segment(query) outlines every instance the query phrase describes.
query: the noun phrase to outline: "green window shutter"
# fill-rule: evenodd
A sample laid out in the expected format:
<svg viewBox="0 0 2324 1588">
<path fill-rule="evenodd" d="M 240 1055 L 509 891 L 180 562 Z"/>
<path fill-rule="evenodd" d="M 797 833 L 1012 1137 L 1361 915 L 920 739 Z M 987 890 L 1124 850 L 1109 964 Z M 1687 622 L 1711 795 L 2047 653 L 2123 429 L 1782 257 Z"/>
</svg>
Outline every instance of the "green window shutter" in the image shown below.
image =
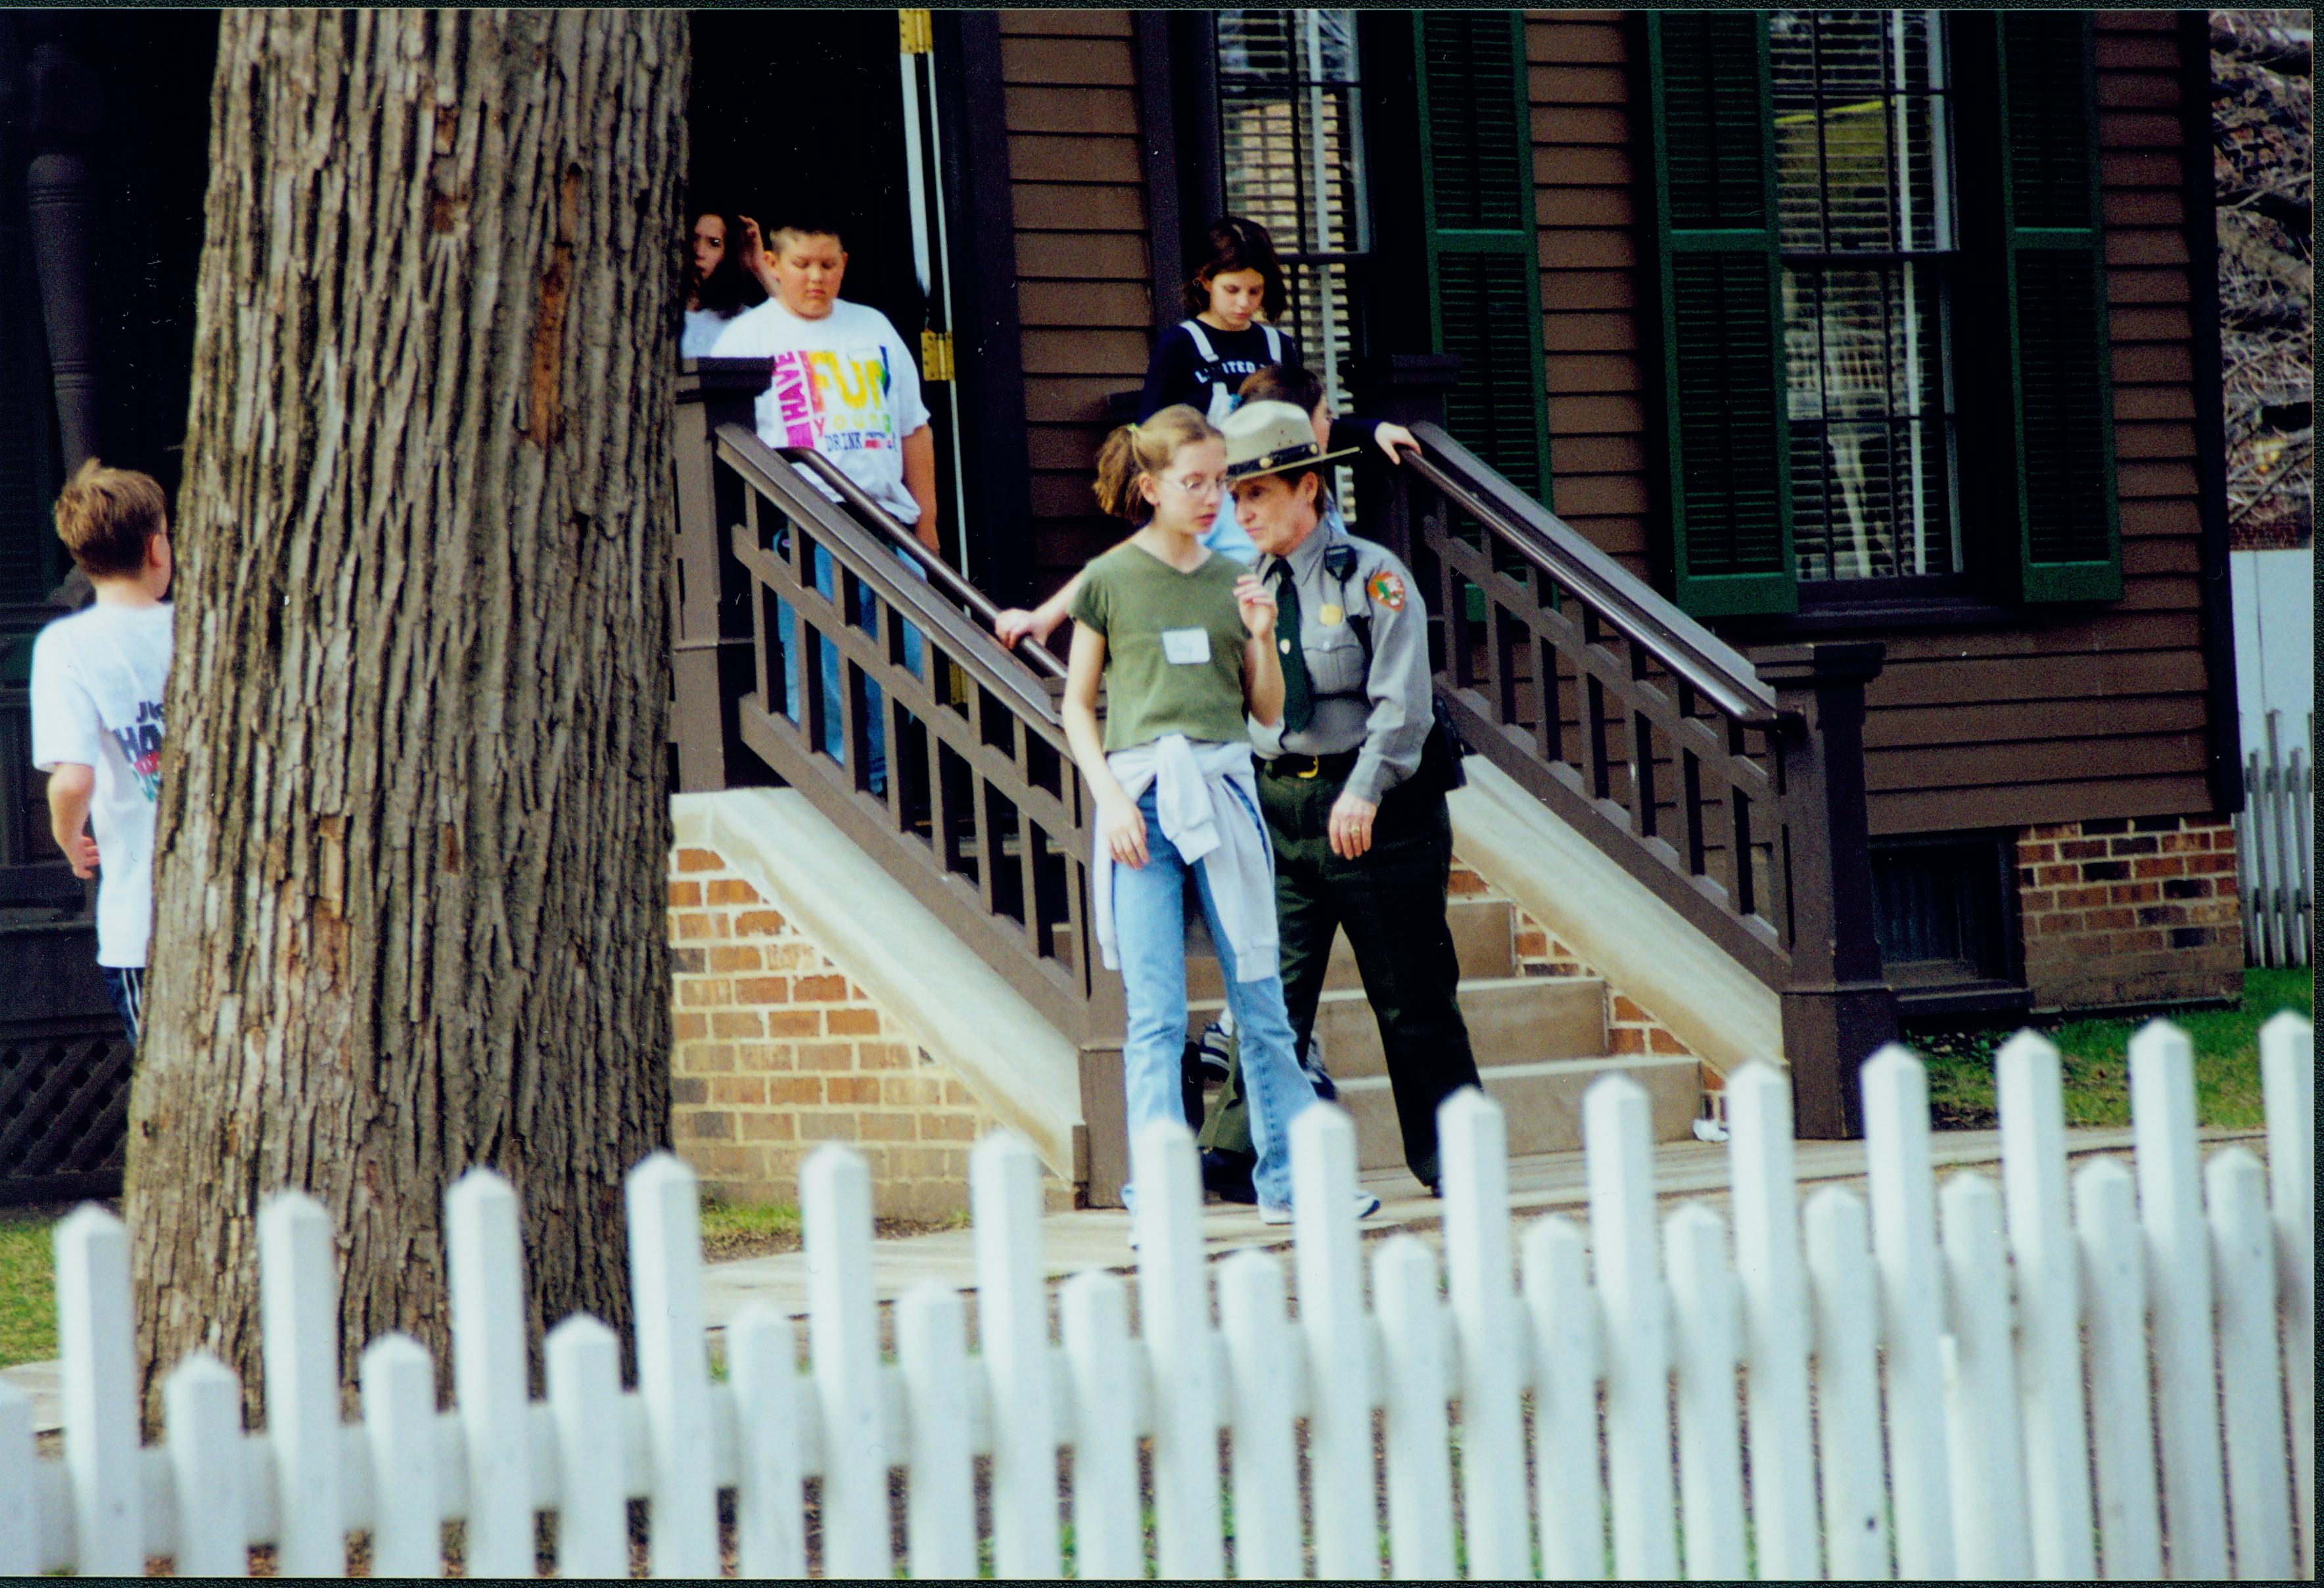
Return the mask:
<svg viewBox="0 0 2324 1588">
<path fill-rule="evenodd" d="M 1999 265 L 2006 289 L 2010 379 L 2018 466 L 2015 498 L 2019 598 L 2028 603 L 2118 600 L 2122 579 L 2115 467 L 2106 281 L 2099 220 L 2093 28 L 2088 12 L 2007 11 L 2000 18 L 1999 94 L 2004 198 Z"/>
<path fill-rule="evenodd" d="M 1674 600 L 1696 615 L 1795 612 L 1799 602 L 1792 536 L 1784 350 L 1774 170 L 1769 147 L 1772 119 L 1766 23 L 1763 12 L 1649 12 L 1645 20 L 1651 98 L 1652 177 L 1660 291 L 1660 343 Z"/>
<path fill-rule="evenodd" d="M 1421 177 L 1432 349 L 1461 357 L 1458 381 L 1447 402 L 1447 430 L 1527 494 L 1546 503 L 1550 480 L 1530 127 L 1522 14 L 1504 11 L 1442 11 L 1414 14 Z"/>
</svg>

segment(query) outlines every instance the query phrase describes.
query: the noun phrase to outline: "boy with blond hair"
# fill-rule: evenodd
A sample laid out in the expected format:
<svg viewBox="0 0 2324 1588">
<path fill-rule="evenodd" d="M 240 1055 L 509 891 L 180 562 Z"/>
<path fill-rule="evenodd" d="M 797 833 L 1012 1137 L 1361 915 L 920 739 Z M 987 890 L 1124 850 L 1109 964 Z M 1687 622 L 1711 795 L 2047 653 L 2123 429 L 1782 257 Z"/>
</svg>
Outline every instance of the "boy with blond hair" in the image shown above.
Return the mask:
<svg viewBox="0 0 2324 1588">
<path fill-rule="evenodd" d="M 158 483 L 144 473 L 105 467 L 92 458 L 81 466 L 56 501 L 57 533 L 95 589 L 91 605 L 46 626 L 34 643 L 31 684 L 32 762 L 48 774 L 51 832 L 78 878 L 98 878 L 97 921 L 100 973 L 134 1046 L 141 1034 L 146 958 L 152 913 L 152 855 L 164 692 L 171 650 L 171 607 L 166 600 L 172 571 L 165 498 Z"/>
</svg>

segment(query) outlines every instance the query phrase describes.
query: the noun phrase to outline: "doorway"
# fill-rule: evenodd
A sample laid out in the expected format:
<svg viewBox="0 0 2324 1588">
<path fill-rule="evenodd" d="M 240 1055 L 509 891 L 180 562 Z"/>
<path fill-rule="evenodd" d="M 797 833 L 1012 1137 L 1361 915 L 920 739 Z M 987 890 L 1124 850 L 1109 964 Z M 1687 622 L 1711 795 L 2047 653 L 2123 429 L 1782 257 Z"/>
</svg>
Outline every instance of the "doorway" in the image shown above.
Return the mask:
<svg viewBox="0 0 2324 1588">
<path fill-rule="evenodd" d="M 908 348 L 926 349 L 923 334 L 949 332 L 941 190 L 936 180 L 933 88 L 926 60 L 926 14 L 880 10 L 697 11 L 690 14 L 693 58 L 687 205 L 708 203 L 753 217 L 770 232 L 793 215 L 824 215 L 841 226 L 849 257 L 843 296 L 886 314 Z M 922 357 L 922 385 L 936 442 L 940 539 L 947 562 L 964 568 L 959 414 L 948 370 Z M 949 338 L 945 337 L 936 357 L 949 360 Z M 922 19 L 914 52 L 913 18 Z"/>
</svg>

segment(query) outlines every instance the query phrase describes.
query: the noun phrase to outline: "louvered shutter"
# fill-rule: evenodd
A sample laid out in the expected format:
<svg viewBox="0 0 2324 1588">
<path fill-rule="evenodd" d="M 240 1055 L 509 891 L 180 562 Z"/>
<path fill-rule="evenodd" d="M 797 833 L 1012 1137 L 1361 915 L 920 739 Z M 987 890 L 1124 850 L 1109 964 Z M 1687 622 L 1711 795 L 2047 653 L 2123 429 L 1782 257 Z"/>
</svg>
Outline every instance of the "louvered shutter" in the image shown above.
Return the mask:
<svg viewBox="0 0 2324 1588">
<path fill-rule="evenodd" d="M 1652 175 L 1659 278 L 1663 431 L 1675 601 L 1698 615 L 1794 612 L 1799 605 L 1792 536 L 1783 336 L 1766 24 L 1762 12 L 1649 13 L 1645 20 L 1651 98 Z"/>
<path fill-rule="evenodd" d="M 2009 11 L 2000 16 L 1999 94 L 2004 198 L 1999 268 L 2004 273 L 2017 458 L 2015 503 L 2019 598 L 2028 602 L 2115 600 L 2122 594 L 2105 274 L 2099 224 L 2093 30 L 2088 12 Z"/>
<path fill-rule="evenodd" d="M 1459 381 L 1447 399 L 1447 430 L 1527 494 L 1546 503 L 1549 474 L 1536 237 L 1532 202 L 1532 157 L 1521 13 L 1497 11 L 1443 11 L 1415 14 L 1421 168 L 1433 349 L 1460 355 Z"/>
</svg>

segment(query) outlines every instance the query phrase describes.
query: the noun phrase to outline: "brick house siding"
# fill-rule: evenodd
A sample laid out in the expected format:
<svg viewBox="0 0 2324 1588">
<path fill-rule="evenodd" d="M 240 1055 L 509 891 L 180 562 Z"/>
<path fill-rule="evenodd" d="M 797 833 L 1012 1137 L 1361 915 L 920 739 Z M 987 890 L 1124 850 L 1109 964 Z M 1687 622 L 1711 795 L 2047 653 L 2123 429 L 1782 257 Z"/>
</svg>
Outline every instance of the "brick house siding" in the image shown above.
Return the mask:
<svg viewBox="0 0 2324 1588">
<path fill-rule="evenodd" d="M 2193 816 L 2123 818 L 2033 826 L 2022 830 L 2016 845 L 2026 978 L 2037 1009 L 2080 1009 L 2233 997 L 2241 992 L 2244 958 L 2234 827 L 2227 819 Z"/>
</svg>

